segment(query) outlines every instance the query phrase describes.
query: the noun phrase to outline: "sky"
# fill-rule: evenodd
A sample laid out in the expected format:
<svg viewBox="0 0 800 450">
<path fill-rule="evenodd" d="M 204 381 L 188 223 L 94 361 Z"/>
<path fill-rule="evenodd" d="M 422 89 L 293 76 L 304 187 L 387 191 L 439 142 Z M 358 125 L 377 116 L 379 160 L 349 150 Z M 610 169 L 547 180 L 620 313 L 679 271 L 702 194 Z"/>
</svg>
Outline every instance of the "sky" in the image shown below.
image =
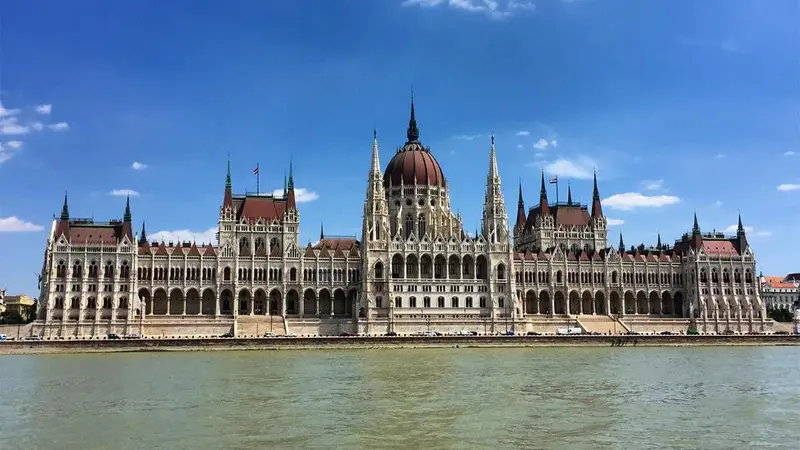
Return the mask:
<svg viewBox="0 0 800 450">
<path fill-rule="evenodd" d="M 254 167 L 259 163 L 261 191 L 280 189 L 291 158 L 300 206 L 302 244 L 318 240 L 321 223 L 328 234 L 359 235 L 371 155 L 372 133 L 376 127 L 383 167 L 405 140 L 412 86 L 421 140 L 431 148 L 449 182 L 452 208 L 461 212 L 469 232 L 479 225 L 488 168 L 489 137 L 493 132 L 510 221 L 514 221 L 520 181 L 528 206 L 538 200 L 540 172 L 559 177 L 559 197 L 564 201 L 568 182 L 577 201 L 590 202 L 592 170 L 596 169 L 612 246 L 623 232 L 626 245 L 654 245 L 658 232 L 669 243 L 690 229 L 695 211 L 702 231 L 731 230 L 740 212 L 761 271 L 772 276 L 800 270 L 792 248 L 800 235 L 800 63 L 800 6 L 796 0 L 617 1 L 611 0 L 300 0 L 288 2 L 191 0 L 119 2 L 99 0 L 6 0 L 0 10 L 0 289 L 34 295 L 52 220 L 68 191 L 71 216 L 106 220 L 123 216 L 126 195 L 130 195 L 135 230 L 145 220 L 150 238 L 212 240 L 223 195 L 226 164 L 230 157 L 234 192 L 255 191 Z"/>
</svg>

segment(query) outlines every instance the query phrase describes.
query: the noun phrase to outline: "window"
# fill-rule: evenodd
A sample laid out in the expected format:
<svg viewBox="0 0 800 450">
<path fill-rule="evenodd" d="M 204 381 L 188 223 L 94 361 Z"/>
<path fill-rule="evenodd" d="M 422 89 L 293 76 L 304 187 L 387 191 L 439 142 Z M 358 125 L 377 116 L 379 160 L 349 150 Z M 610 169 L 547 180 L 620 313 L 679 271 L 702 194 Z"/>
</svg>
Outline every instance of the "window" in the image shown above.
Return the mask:
<svg viewBox="0 0 800 450">
<path fill-rule="evenodd" d="M 64 307 L 64 299 L 59 297 L 60 298 L 56 298 L 54 308 L 57 309 L 63 309 Z"/>
<path fill-rule="evenodd" d="M 384 277 L 384 270 L 383 265 L 380 261 L 375 264 L 375 278 L 379 279 L 383 279 Z"/>
<path fill-rule="evenodd" d="M 381 308 L 383 307 L 382 302 L 382 298 L 380 297 L 376 297 L 376 306 L 377 308 Z"/>
<path fill-rule="evenodd" d="M 400 297 L 396 297 L 395 300 L 394 306 L 398 308 L 401 308 L 402 306 L 402 298 Z"/>
<path fill-rule="evenodd" d="M 504 308 L 504 298 L 500 297 L 498 301 L 498 307 L 500 308 Z"/>
<path fill-rule="evenodd" d="M 409 302 L 409 307 L 414 308 L 417 306 L 416 301 L 416 297 L 410 297 Z"/>
<path fill-rule="evenodd" d="M 88 300 L 87 308 L 90 309 L 96 309 L 97 305 L 96 303 L 96 299 L 94 297 L 90 297 Z"/>
<path fill-rule="evenodd" d="M 426 308 L 430 308 L 431 304 L 431 300 L 430 297 L 424 297 L 423 302 L 423 306 Z"/>
<path fill-rule="evenodd" d="M 505 265 L 501 263 L 497 267 L 497 275 L 498 279 L 503 280 L 506 278 L 505 269 Z"/>
<path fill-rule="evenodd" d="M 65 278 L 66 276 L 66 270 L 65 266 L 64 261 L 59 261 L 57 266 L 56 267 L 56 277 L 61 278 Z"/>
<path fill-rule="evenodd" d="M 443 297 L 438 297 L 437 302 L 439 308 L 444 308 L 445 306 L 445 298 Z"/>
<path fill-rule="evenodd" d="M 417 236 L 421 239 L 425 235 L 426 229 L 426 224 L 425 217 L 424 215 L 420 215 L 418 221 L 418 232 Z"/>
<path fill-rule="evenodd" d="M 482 308 L 486 308 L 486 297 L 480 297 L 479 300 L 479 307 Z"/>
<path fill-rule="evenodd" d="M 457 297 L 453 297 L 451 300 L 451 304 L 453 308 L 458 308 L 459 306 L 459 300 Z"/>
<path fill-rule="evenodd" d="M 297 269 L 295 268 L 291 268 L 290 271 L 290 281 L 296 281 L 297 279 Z"/>
<path fill-rule="evenodd" d="M 412 233 L 413 231 L 413 221 L 414 223 L 413 216 L 409 215 L 405 217 L 404 234 L 407 239 Z"/>
<path fill-rule="evenodd" d="M 73 297 L 71 300 L 71 308 L 74 309 L 79 309 L 80 307 L 80 299 L 77 297 Z"/>
<path fill-rule="evenodd" d="M 80 260 L 74 262 L 73 267 L 72 274 L 73 278 L 80 278 L 82 275 L 82 269 Z"/>
<path fill-rule="evenodd" d="M 467 297 L 465 303 L 465 307 L 468 308 L 472 308 L 473 306 L 473 298 L 471 297 Z"/>
<path fill-rule="evenodd" d="M 112 307 L 112 298 L 110 297 L 104 297 L 103 302 L 103 308 L 106 309 L 111 309 Z"/>
<path fill-rule="evenodd" d="M 224 281 L 230 281 L 231 279 L 231 268 L 229 267 L 225 267 L 224 270 L 224 275 L 223 277 Z"/>
<path fill-rule="evenodd" d="M 122 309 L 128 309 L 128 299 L 124 297 L 120 299 L 120 303 L 119 308 Z"/>
</svg>

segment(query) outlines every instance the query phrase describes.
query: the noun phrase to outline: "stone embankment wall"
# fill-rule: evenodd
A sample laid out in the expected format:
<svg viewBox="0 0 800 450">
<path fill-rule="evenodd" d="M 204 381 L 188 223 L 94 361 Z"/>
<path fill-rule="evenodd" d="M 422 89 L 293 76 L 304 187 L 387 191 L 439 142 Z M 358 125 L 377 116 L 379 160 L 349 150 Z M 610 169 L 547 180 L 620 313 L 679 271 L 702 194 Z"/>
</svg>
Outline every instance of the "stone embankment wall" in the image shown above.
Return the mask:
<svg viewBox="0 0 800 450">
<path fill-rule="evenodd" d="M 304 349 L 408 348 L 421 347 L 615 347 L 650 346 L 750 346 L 773 345 L 800 345 L 800 335 L 779 335 L 709 336 L 683 335 L 679 336 L 659 335 L 644 335 L 640 336 L 518 336 L 440 337 L 332 337 L 310 338 L 228 338 L 184 339 L 81 340 L 21 341 L 0 342 L 0 354 L 102 352 L 151 351 L 251 350 Z"/>
</svg>

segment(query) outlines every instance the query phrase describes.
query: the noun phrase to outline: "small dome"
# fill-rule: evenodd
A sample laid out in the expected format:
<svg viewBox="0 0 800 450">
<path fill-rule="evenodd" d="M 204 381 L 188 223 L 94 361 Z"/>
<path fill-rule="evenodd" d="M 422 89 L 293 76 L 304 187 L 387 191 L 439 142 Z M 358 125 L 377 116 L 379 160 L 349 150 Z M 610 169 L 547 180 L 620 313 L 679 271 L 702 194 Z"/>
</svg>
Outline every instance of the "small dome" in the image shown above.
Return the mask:
<svg viewBox="0 0 800 450">
<path fill-rule="evenodd" d="M 441 167 L 429 150 L 421 145 L 418 141 L 406 143 L 395 155 L 387 165 L 383 179 L 385 187 L 405 185 L 410 186 L 415 184 L 446 187 L 446 182 Z"/>
</svg>

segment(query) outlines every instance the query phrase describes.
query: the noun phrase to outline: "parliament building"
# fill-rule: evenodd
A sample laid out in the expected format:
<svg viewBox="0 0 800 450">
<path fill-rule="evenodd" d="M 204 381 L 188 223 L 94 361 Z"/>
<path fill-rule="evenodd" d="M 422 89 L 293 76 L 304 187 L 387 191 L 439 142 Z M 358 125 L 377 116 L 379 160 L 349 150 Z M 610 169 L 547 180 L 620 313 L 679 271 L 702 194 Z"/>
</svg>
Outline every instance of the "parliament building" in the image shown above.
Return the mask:
<svg viewBox="0 0 800 450">
<path fill-rule="evenodd" d="M 701 232 L 695 216 L 692 230 L 671 243 L 626 248 L 620 234 L 618 246 L 609 245 L 607 225 L 595 176 L 591 206 L 574 202 L 570 191 L 566 202 L 549 202 L 543 173 L 538 197 L 527 209 L 520 184 L 515 223 L 510 227 L 492 136 L 489 149 L 481 227 L 475 234 L 466 233 L 462 217 L 451 210 L 449 183 L 430 148 L 422 144 L 412 101 L 406 140 L 382 171 L 375 134 L 360 239 L 321 234 L 318 243 L 301 246 L 299 239 L 301 216 L 295 197 L 294 179 L 291 170 L 282 195 L 234 194 L 229 165 L 219 215 L 217 243 L 148 241 L 145 226 L 135 235 L 129 199 L 122 219 L 103 223 L 72 216 L 65 196 L 60 218 L 54 219 L 47 241 L 41 275 L 40 309 L 33 329 L 44 338 L 102 336 L 111 333 L 160 337 L 217 335 L 230 332 L 240 336 L 272 334 L 322 335 L 439 332 L 517 333 L 552 333 L 565 325 L 597 333 L 658 333 L 662 332 L 741 333 L 772 330 L 756 282 L 755 259 L 740 218 L 736 236 Z"/>
</svg>

